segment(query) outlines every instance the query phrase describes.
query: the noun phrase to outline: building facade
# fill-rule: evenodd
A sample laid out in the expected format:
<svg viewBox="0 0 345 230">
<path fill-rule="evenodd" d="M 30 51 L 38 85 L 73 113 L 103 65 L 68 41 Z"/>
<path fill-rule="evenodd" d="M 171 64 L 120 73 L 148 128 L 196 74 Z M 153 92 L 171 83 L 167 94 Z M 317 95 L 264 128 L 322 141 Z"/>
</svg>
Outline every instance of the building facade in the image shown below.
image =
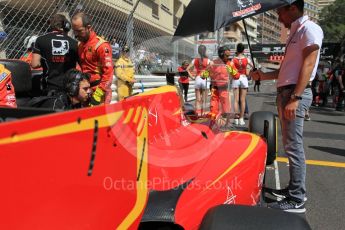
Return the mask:
<svg viewBox="0 0 345 230">
<path fill-rule="evenodd" d="M 49 18 L 56 13 L 62 13 L 68 17 L 72 16 L 75 12 L 82 11 L 91 16 L 96 33 L 110 41 L 114 38 L 124 44 L 132 43 L 134 48 L 144 42 L 150 43 L 149 40 L 164 36 L 172 36 L 178 23 L 190 1 L 191 0 L 138 0 L 107 0 L 5 0 L 0 2 L 0 22 L 1 30 L 5 31 L 8 35 L 6 41 L 0 44 L 1 48 L 5 53 L 4 57 L 13 58 L 19 58 L 25 50 L 23 45 L 24 39 L 28 36 L 45 34 L 49 28 Z M 162 45 L 153 40 L 150 45 L 157 46 L 158 51 Z M 188 43 L 192 43 L 194 39 L 185 39 L 184 41 Z M 183 40 L 179 43 L 183 44 Z"/>
<path fill-rule="evenodd" d="M 313 0 L 305 0 L 304 10 L 304 14 L 307 15 L 308 15 L 309 19 L 317 23 L 319 19 L 319 13 L 320 9 L 317 3 L 317 1 Z"/>
<path fill-rule="evenodd" d="M 264 13 L 257 16 L 257 23 L 258 25 L 257 30 L 258 34 L 257 39 L 259 43 L 264 44 L 273 44 L 280 43 L 281 31 L 281 24 L 278 20 L 278 16 L 276 12 L 272 10 Z"/>
<path fill-rule="evenodd" d="M 317 0 L 317 4 L 320 10 L 326 6 L 327 6 L 333 3 L 335 0 Z"/>
</svg>

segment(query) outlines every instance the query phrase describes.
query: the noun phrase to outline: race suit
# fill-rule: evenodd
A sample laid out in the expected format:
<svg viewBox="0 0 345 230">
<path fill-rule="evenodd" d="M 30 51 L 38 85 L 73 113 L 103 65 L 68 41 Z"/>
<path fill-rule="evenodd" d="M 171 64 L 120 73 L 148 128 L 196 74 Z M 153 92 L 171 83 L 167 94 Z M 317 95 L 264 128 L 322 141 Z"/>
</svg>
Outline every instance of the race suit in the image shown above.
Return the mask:
<svg viewBox="0 0 345 230">
<path fill-rule="evenodd" d="M 17 107 L 15 93 L 11 78 L 12 78 L 11 73 L 10 71 L 6 69 L 4 65 L 0 64 L 0 106 L 11 107 L 15 108 Z"/>
<path fill-rule="evenodd" d="M 219 101 L 222 106 L 223 113 L 230 113 L 231 109 L 229 94 L 229 89 L 230 77 L 234 78 L 238 78 L 240 74 L 232 62 L 228 61 L 225 63 L 219 58 L 214 61 L 210 68 L 210 74 L 212 87 L 211 91 L 210 114 L 211 118 L 215 119 L 219 112 Z"/>
<path fill-rule="evenodd" d="M 32 59 L 32 57 L 33 53 L 31 52 L 26 52 L 25 54 L 21 56 L 19 60 L 21 60 L 31 65 Z"/>
<path fill-rule="evenodd" d="M 23 55 L 21 56 L 19 60 L 23 61 L 29 64 L 32 70 L 42 71 L 43 69 L 42 67 L 34 68 L 31 67 L 32 60 L 33 56 L 33 52 L 29 51 L 27 52 Z"/>
<path fill-rule="evenodd" d="M 98 37 L 94 31 L 92 31 L 89 40 L 85 43 L 80 43 L 78 49 L 79 58 L 80 58 L 79 62 L 82 72 L 87 73 L 91 75 L 90 83 L 93 90 L 93 94 L 91 100 L 91 105 L 97 105 L 103 103 L 109 104 L 111 100 L 111 85 L 113 77 L 113 73 L 112 52 L 110 44 L 102 38 Z"/>
<path fill-rule="evenodd" d="M 134 70 L 134 66 L 132 62 L 129 58 L 122 56 L 121 56 L 115 64 L 115 74 L 117 78 L 117 85 L 118 95 L 119 101 L 124 99 L 124 98 L 129 96 L 132 94 L 133 90 Z"/>
</svg>

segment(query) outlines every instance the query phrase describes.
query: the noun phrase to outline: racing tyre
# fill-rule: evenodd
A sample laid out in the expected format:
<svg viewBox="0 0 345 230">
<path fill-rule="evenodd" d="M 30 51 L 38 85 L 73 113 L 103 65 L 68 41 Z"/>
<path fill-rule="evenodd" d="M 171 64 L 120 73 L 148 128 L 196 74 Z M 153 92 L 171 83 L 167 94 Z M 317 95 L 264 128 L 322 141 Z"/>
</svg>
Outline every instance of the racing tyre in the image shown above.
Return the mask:
<svg viewBox="0 0 345 230">
<path fill-rule="evenodd" d="M 276 158 L 277 152 L 277 121 L 276 117 L 272 112 L 264 111 L 257 111 L 259 112 L 255 112 L 250 116 L 249 123 L 249 132 L 256 133 L 261 136 L 265 137 L 267 144 L 267 156 L 266 165 L 269 165 L 273 163 Z"/>
</svg>

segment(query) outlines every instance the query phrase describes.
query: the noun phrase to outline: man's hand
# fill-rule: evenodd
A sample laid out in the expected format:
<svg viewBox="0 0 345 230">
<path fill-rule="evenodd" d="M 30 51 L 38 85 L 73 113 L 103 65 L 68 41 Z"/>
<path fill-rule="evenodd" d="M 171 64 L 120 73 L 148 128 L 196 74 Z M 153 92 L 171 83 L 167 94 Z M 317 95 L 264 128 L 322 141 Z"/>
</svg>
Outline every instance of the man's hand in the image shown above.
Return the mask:
<svg viewBox="0 0 345 230">
<path fill-rule="evenodd" d="M 101 88 L 96 88 L 96 89 L 92 95 L 91 94 L 90 105 L 91 107 L 94 106 L 100 105 L 102 102 L 103 104 L 105 93 Z"/>
<path fill-rule="evenodd" d="M 295 119 L 296 117 L 296 111 L 298 107 L 299 103 L 299 101 L 297 100 L 290 100 L 286 106 L 284 110 L 284 115 L 287 120 L 291 120 L 290 121 Z"/>
</svg>

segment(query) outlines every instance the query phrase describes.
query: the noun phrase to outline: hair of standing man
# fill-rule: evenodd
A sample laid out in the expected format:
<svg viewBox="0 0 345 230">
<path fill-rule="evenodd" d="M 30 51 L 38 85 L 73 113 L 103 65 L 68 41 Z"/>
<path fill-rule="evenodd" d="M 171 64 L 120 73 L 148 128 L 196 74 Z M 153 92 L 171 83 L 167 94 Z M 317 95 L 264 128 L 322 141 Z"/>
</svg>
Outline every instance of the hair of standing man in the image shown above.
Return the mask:
<svg viewBox="0 0 345 230">
<path fill-rule="evenodd" d="M 91 25 L 92 23 L 90 16 L 89 17 L 86 13 L 82 12 L 78 12 L 72 16 L 72 20 L 74 20 L 78 18 L 81 18 L 83 26 L 85 27 Z"/>
<path fill-rule="evenodd" d="M 295 5 L 298 9 L 300 12 L 304 12 L 304 0 L 297 0 L 290 4 L 291 5 Z"/>
<path fill-rule="evenodd" d="M 65 24 L 69 21 L 67 19 L 64 15 L 60 14 L 55 14 L 50 18 L 49 22 L 50 28 L 53 30 L 60 30 L 64 29 Z"/>
</svg>

